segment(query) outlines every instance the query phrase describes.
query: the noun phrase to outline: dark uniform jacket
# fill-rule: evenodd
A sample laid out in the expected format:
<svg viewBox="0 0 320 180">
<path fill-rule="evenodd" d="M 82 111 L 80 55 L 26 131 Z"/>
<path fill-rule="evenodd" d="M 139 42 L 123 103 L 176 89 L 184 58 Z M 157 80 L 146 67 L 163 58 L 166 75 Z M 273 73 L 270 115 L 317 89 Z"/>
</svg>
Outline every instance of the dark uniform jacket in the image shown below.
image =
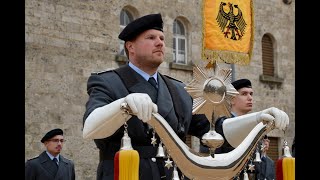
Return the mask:
<svg viewBox="0 0 320 180">
<path fill-rule="evenodd" d="M 215 153 L 218 154 L 223 153 L 227 153 L 235 149 L 231 146 L 226 139 L 223 132 L 223 128 L 222 125 L 225 119 L 229 118 L 225 116 L 223 116 L 221 117 L 216 120 L 215 127 L 215 131 L 221 135 L 222 135 L 225 141 L 224 141 L 223 145 L 215 150 Z M 231 118 L 235 117 L 232 113 L 230 118 Z"/>
<path fill-rule="evenodd" d="M 209 122 L 204 116 L 198 115 L 192 116 L 192 98 L 184 88 L 184 84 L 172 78 L 166 77 L 158 73 L 158 93 L 151 84 L 127 65 L 112 71 L 107 71 L 100 73 L 94 73 L 88 78 L 87 88 L 89 99 L 86 105 L 86 111 L 84 115 L 84 121 L 91 112 L 95 109 L 110 103 L 126 96 L 130 93 L 145 93 L 149 94 L 153 102 L 157 102 L 158 112 L 166 120 L 181 139 L 185 140 L 187 133 L 195 136 L 200 137 L 209 130 Z M 160 179 L 161 176 L 164 176 L 162 169 L 164 165 L 162 161 L 158 159 L 155 162 L 150 159 L 155 157 L 157 152 L 157 147 L 153 147 L 151 144 L 152 132 L 147 123 L 144 123 L 135 116 L 127 121 L 128 127 L 128 134 L 131 139 L 131 143 L 134 149 L 138 151 L 140 157 L 139 180 L 145 180 Z M 102 139 L 96 139 L 94 140 L 100 151 L 100 162 L 98 166 L 97 177 L 98 180 L 113 180 L 113 161 L 115 153 L 119 151 L 124 129 L 122 125 L 112 136 Z M 169 174 L 165 174 L 166 178 L 171 180 L 171 172 L 173 168 L 170 168 Z M 192 120 L 192 117 L 198 118 L 200 120 Z M 157 145 L 160 143 L 158 135 L 157 137 L 158 141 Z M 170 83 L 169 87 L 165 82 Z M 163 169 L 167 172 L 167 167 Z"/>
<path fill-rule="evenodd" d="M 54 171 L 56 164 L 50 158 L 46 153 L 46 150 L 39 155 L 39 156 L 32 159 L 27 160 L 25 164 L 25 180 L 75 180 L 75 173 L 74 164 L 72 161 L 65 158 L 60 154 L 59 164 L 58 169 L 56 173 Z"/>
</svg>

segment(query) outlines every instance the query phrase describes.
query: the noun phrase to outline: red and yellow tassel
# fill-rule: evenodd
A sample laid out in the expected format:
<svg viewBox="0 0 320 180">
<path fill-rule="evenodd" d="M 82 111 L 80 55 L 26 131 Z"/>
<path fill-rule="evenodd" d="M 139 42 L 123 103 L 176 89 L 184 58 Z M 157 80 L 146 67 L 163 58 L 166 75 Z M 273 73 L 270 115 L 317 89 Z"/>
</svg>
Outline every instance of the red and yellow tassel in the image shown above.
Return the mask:
<svg viewBox="0 0 320 180">
<path fill-rule="evenodd" d="M 295 180 L 295 158 L 291 156 L 289 146 L 288 148 L 287 141 L 284 141 L 283 153 L 283 157 L 277 161 L 277 162 L 276 174 L 277 180 Z"/>
<path fill-rule="evenodd" d="M 131 139 L 128 135 L 127 129 L 127 125 L 125 122 L 125 128 L 124 135 L 121 140 L 121 147 L 119 151 L 115 154 L 114 161 L 114 180 L 139 180 L 139 163 L 140 159 L 138 151 L 134 150 L 131 144 Z"/>
<path fill-rule="evenodd" d="M 135 150 L 121 150 L 117 152 L 114 159 L 114 180 L 139 180 L 139 155 L 137 151 Z"/>
</svg>

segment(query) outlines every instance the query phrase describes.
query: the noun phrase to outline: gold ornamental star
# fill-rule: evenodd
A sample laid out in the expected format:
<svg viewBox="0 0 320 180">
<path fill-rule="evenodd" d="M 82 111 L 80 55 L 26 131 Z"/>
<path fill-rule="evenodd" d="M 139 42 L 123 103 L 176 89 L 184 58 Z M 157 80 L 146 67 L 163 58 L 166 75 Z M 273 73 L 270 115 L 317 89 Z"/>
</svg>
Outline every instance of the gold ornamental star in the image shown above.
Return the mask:
<svg viewBox="0 0 320 180">
<path fill-rule="evenodd" d="M 169 169 L 174 166 L 171 164 L 174 162 L 172 161 L 168 158 L 165 162 L 165 167 L 167 167 Z"/>
<path fill-rule="evenodd" d="M 252 173 L 255 169 L 254 167 L 256 166 L 252 164 L 249 164 L 249 166 L 248 171 L 249 169 Z"/>
<path fill-rule="evenodd" d="M 153 136 L 151 139 L 151 143 L 155 148 L 155 145 L 158 143 L 156 141 L 158 140 Z"/>
</svg>

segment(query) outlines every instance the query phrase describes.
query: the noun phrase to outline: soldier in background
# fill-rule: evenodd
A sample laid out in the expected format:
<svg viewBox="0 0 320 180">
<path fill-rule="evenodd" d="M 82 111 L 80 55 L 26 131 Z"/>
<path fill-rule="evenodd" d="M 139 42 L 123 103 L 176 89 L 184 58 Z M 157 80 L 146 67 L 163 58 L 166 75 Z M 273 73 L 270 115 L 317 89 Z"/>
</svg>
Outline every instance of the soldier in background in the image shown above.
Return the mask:
<svg viewBox="0 0 320 180">
<path fill-rule="evenodd" d="M 42 137 L 41 141 L 47 149 L 40 154 L 40 155 L 34 158 L 28 160 L 25 164 L 25 180 L 75 180 L 75 169 L 73 161 L 70 160 L 64 157 L 60 154 L 63 148 L 63 145 L 66 140 L 64 138 L 62 129 L 57 128 L 49 131 Z"/>
<path fill-rule="evenodd" d="M 231 117 L 223 116 L 217 119 L 215 125 L 215 129 L 217 133 L 221 134 L 224 138 L 225 140 L 222 146 L 216 149 L 215 152 L 216 154 L 227 153 L 235 149 L 236 148 L 232 147 L 226 139 L 223 132 L 223 124 L 226 119 L 247 114 L 251 111 L 252 111 L 253 105 L 253 93 L 254 93 L 251 82 L 249 79 L 239 79 L 231 83 L 235 89 L 239 92 L 239 94 L 232 98 L 230 106 L 231 106 Z M 200 152 L 204 153 L 208 153 L 210 149 L 206 147 L 201 144 L 200 145 Z M 249 177 L 252 177 L 249 179 L 254 179 L 254 173 L 249 171 L 247 171 Z M 241 180 L 243 179 L 243 171 L 242 170 L 239 176 Z M 237 180 L 237 177 L 233 178 Z"/>
</svg>

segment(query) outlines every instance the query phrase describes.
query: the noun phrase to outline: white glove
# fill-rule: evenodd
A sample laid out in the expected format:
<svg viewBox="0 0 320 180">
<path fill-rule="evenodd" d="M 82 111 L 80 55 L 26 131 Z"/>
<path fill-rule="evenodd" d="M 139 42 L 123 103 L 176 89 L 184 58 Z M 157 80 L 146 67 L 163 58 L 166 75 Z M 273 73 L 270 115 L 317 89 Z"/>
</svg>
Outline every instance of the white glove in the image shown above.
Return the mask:
<svg viewBox="0 0 320 180">
<path fill-rule="evenodd" d="M 131 110 L 134 115 L 135 115 L 144 122 L 146 122 L 150 120 L 152 115 L 152 113 L 157 113 L 158 111 L 157 105 L 153 103 L 149 95 L 144 93 L 134 93 L 127 95 L 125 98 L 125 102 L 127 103 Z"/>
<path fill-rule="evenodd" d="M 266 109 L 257 114 L 258 116 L 257 120 L 259 121 L 257 122 L 261 122 L 265 121 L 270 122 L 274 120 L 275 126 L 277 128 L 281 130 L 285 130 L 286 128 L 289 124 L 289 118 L 287 114 L 283 111 L 277 108 L 273 107 Z"/>
</svg>

